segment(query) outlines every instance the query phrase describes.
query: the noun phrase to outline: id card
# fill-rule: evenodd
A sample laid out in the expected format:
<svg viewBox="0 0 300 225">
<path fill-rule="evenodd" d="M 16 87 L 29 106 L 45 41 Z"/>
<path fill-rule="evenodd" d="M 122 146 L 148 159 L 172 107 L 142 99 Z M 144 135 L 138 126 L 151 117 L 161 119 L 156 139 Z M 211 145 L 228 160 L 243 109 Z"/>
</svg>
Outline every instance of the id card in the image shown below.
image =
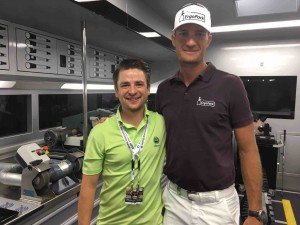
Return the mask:
<svg viewBox="0 0 300 225">
<path fill-rule="evenodd" d="M 143 187 L 134 188 L 132 189 L 131 187 L 127 187 L 126 189 L 125 196 L 125 204 L 142 204 L 143 200 L 143 193 L 144 195 Z"/>
</svg>

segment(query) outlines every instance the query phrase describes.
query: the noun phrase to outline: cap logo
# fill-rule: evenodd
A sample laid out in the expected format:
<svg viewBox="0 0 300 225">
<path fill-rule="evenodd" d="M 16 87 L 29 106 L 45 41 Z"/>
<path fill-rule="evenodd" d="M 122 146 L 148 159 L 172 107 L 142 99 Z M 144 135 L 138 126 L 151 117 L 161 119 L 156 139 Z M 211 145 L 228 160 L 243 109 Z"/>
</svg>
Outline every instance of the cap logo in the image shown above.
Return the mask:
<svg viewBox="0 0 300 225">
<path fill-rule="evenodd" d="M 180 17 L 179 18 L 179 22 L 180 22 L 188 20 L 194 20 L 201 21 L 205 23 L 205 15 L 201 14 L 202 13 L 193 12 L 189 12 L 185 13 L 183 9 L 182 12 L 182 13 Z"/>
</svg>

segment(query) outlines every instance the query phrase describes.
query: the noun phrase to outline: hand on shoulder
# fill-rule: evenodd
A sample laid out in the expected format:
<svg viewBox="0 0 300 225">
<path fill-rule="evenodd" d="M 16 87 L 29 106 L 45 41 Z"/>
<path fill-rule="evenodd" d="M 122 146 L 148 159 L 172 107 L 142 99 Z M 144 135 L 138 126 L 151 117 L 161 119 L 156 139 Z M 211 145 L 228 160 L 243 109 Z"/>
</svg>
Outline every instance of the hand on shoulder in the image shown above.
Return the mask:
<svg viewBox="0 0 300 225">
<path fill-rule="evenodd" d="M 99 124 L 103 123 L 106 119 L 113 116 L 115 114 L 111 114 L 111 115 L 108 116 L 110 117 L 101 117 L 96 123 L 96 125 Z"/>
</svg>

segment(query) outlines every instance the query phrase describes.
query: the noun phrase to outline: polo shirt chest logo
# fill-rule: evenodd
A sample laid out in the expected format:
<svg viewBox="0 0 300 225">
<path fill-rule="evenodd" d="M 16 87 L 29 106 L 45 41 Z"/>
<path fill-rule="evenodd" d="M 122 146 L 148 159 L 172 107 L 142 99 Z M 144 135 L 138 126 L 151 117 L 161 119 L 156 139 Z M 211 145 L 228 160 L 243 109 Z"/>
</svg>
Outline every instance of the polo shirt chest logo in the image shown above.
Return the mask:
<svg viewBox="0 0 300 225">
<path fill-rule="evenodd" d="M 201 98 L 200 96 L 197 101 L 196 105 L 206 107 L 215 107 L 215 101 L 210 101 L 202 99 Z"/>
<path fill-rule="evenodd" d="M 159 138 L 155 136 L 153 139 L 154 144 L 157 145 L 159 144 Z"/>
</svg>

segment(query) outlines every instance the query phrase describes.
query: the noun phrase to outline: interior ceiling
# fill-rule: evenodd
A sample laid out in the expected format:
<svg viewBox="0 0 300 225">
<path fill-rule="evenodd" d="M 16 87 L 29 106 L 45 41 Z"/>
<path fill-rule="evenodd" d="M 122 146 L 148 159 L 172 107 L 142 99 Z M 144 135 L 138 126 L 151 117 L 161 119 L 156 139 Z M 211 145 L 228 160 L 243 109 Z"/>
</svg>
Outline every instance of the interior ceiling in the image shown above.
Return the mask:
<svg viewBox="0 0 300 225">
<path fill-rule="evenodd" d="M 176 55 L 173 51 L 134 32 L 133 31 L 87 9 L 69 0 L 1 0 L 0 5 L 0 19 L 30 27 L 73 40 L 81 41 L 81 22 L 84 18 L 86 22 L 87 36 L 87 43 L 120 54 L 135 57 L 139 57 L 151 61 L 157 61 L 176 60 Z M 250 12 L 248 16 L 238 16 L 235 0 L 199 0 L 195 2 L 203 4 L 211 11 L 212 17 L 212 26 L 219 26 L 252 23 L 291 20 L 300 20 L 299 3 L 295 0 L 239 0 L 240 5 L 246 5 Z M 125 11 L 130 15 L 137 20 L 168 38 L 170 37 L 173 24 L 173 19 L 176 12 L 181 6 L 191 1 L 185 0 L 108 0 L 115 5 L 120 4 L 125 6 Z M 300 35 L 300 27 L 288 28 L 235 32 L 213 34 L 214 42 L 232 42 L 237 41 L 241 42 L 268 40 L 299 39 Z M 139 5 L 139 9 L 145 10 L 139 12 L 132 6 Z M 251 15 L 258 11 L 261 15 Z M 294 7 L 295 11 L 285 9 Z M 281 4 L 272 4 L 277 1 L 281 2 Z M 263 12 L 262 8 L 269 9 Z M 274 12 L 269 12 L 271 7 Z"/>
</svg>

